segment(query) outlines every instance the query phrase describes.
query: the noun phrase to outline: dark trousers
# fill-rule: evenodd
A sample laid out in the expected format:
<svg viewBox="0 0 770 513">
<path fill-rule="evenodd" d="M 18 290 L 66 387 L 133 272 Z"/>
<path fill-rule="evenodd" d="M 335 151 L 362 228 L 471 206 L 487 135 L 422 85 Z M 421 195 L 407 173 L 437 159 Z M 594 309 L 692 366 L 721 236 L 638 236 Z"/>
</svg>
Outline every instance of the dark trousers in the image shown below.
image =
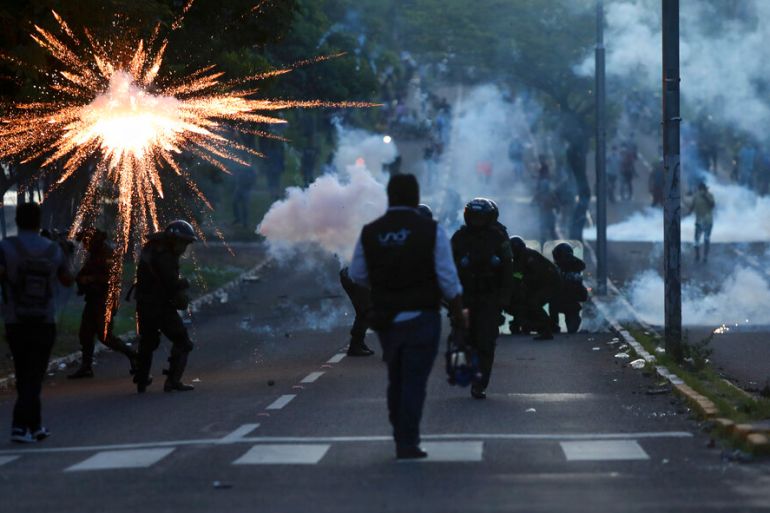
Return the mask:
<svg viewBox="0 0 770 513">
<path fill-rule="evenodd" d="M 51 351 L 56 337 L 56 324 L 31 324 L 6 324 L 6 337 L 14 360 L 17 394 L 17 400 L 14 408 L 12 424 L 14 428 L 25 428 L 34 431 L 41 427 L 41 402 L 40 398 L 43 380 L 46 374 Z"/>
<path fill-rule="evenodd" d="M 402 447 L 418 445 L 420 441 L 419 428 L 426 396 L 427 382 L 438 351 L 441 327 L 440 314 L 436 311 L 424 312 L 417 318 L 403 322 L 393 323 L 389 329 L 378 332 L 388 368 L 389 381 L 387 395 L 389 419 L 393 429 L 393 435 L 396 445 Z"/>
<path fill-rule="evenodd" d="M 545 305 L 550 303 L 554 294 L 553 289 L 542 288 L 533 290 L 529 289 L 526 296 L 525 303 L 525 315 L 527 319 L 538 332 L 544 334 L 550 334 L 552 331 L 551 319 L 544 309 Z"/>
<path fill-rule="evenodd" d="M 139 342 L 135 380 L 139 382 L 146 382 L 149 376 L 154 352 L 159 346 L 161 333 L 167 337 L 172 343 L 172 348 L 169 359 L 169 368 L 167 374 L 170 381 L 179 382 L 186 367 L 189 353 L 194 347 L 181 318 L 173 306 L 138 303 L 137 308 L 137 319 Z"/>
<path fill-rule="evenodd" d="M 580 312 L 582 308 L 579 302 L 556 302 L 552 301 L 549 305 L 549 312 L 554 330 L 559 329 L 559 314 L 562 313 L 565 315 L 565 322 L 568 333 L 576 333 L 579 329 L 581 322 L 581 317 Z"/>
<path fill-rule="evenodd" d="M 369 326 L 366 317 L 367 311 L 371 303 L 369 289 L 361 286 L 352 281 L 346 271 L 340 272 L 340 282 L 355 310 L 355 319 L 352 327 L 350 331 L 351 339 L 351 345 L 356 346 L 361 346 L 364 342 L 365 336 Z"/>
<path fill-rule="evenodd" d="M 91 366 L 95 348 L 95 339 L 99 341 L 111 350 L 122 353 L 130 358 L 134 353 L 117 337 L 113 333 L 113 324 L 111 318 L 107 327 L 105 336 L 106 308 L 106 297 L 104 302 L 92 301 L 86 301 L 81 320 L 79 332 L 79 337 L 82 353 L 82 366 Z"/>
<path fill-rule="evenodd" d="M 487 387 L 490 380 L 495 354 L 496 343 L 499 333 L 499 326 L 501 311 L 499 307 L 495 304 L 479 304 L 470 306 L 470 326 L 468 340 L 469 344 L 474 348 L 479 359 L 479 364 L 483 377 L 481 384 L 483 388 Z"/>
</svg>

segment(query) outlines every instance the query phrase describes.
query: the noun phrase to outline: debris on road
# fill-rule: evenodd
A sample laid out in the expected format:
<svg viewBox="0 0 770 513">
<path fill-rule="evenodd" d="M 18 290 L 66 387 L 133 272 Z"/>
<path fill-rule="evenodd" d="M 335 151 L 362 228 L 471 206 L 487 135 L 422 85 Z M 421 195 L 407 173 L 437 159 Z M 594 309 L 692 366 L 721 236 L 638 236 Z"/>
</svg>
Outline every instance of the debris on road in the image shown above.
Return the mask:
<svg viewBox="0 0 770 513">
<path fill-rule="evenodd" d="M 220 481 L 213 481 L 212 486 L 216 489 L 228 489 L 232 488 L 232 484 Z"/>
<path fill-rule="evenodd" d="M 646 366 L 646 362 L 644 359 L 640 358 L 630 362 L 630 366 L 635 369 L 639 370 L 642 369 Z"/>
<path fill-rule="evenodd" d="M 672 392 L 672 387 L 668 385 L 662 385 L 664 386 L 648 387 L 645 393 L 648 395 L 664 395 Z"/>
<path fill-rule="evenodd" d="M 535 413 L 536 411 L 536 409 L 534 408 L 528 408 L 528 409 L 524 411 L 527 413 Z"/>
<path fill-rule="evenodd" d="M 620 352 L 622 353 L 618 353 L 613 356 L 617 359 L 626 360 L 626 359 L 630 359 L 630 355 L 629 354 L 625 352 Z"/>
</svg>

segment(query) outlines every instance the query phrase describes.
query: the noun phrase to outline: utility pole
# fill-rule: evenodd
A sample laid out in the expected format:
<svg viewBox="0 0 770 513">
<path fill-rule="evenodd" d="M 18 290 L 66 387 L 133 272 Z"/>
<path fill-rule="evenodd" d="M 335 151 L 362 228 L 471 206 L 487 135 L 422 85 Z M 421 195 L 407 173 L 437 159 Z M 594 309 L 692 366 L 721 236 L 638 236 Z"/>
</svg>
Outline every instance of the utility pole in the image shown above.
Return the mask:
<svg viewBox="0 0 770 513">
<path fill-rule="evenodd" d="M 662 0 L 662 68 L 663 155 L 665 179 L 664 232 L 665 310 L 665 344 L 667 353 L 677 361 L 681 361 L 683 356 L 682 339 L 681 266 L 681 229 L 680 225 L 681 211 L 680 168 L 680 70 L 679 47 L 679 0 Z"/>
<path fill-rule="evenodd" d="M 597 41 L 595 53 L 596 103 L 596 141 L 595 161 L 597 208 L 597 294 L 603 296 L 607 294 L 607 277 L 608 273 L 607 252 L 607 187 L 606 164 L 606 89 L 604 31 L 604 0 L 597 0 L 597 6 L 596 19 Z"/>
</svg>

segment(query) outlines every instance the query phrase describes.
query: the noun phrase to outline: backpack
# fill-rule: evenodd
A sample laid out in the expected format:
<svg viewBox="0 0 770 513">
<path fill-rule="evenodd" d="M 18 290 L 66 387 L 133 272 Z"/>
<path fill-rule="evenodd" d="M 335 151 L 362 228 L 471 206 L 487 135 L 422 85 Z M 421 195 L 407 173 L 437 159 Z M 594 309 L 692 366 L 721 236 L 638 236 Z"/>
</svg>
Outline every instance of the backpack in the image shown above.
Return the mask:
<svg viewBox="0 0 770 513">
<path fill-rule="evenodd" d="M 50 303 L 53 298 L 53 288 L 51 282 L 51 277 L 55 271 L 54 259 L 57 253 L 57 246 L 52 243 L 45 252 L 39 255 L 31 255 L 16 236 L 8 239 L 18 254 L 19 260 L 14 281 L 10 283 L 11 290 L 14 302 L 15 314 L 18 320 L 22 322 L 39 322 L 44 320 L 48 313 Z"/>
<path fill-rule="evenodd" d="M 500 286 L 503 261 L 500 252 L 500 248 L 507 239 L 506 235 L 495 224 L 477 232 L 472 232 L 466 227 L 461 228 L 453 237 L 452 244 L 459 275 L 467 296 L 476 297 L 496 294 Z"/>
</svg>

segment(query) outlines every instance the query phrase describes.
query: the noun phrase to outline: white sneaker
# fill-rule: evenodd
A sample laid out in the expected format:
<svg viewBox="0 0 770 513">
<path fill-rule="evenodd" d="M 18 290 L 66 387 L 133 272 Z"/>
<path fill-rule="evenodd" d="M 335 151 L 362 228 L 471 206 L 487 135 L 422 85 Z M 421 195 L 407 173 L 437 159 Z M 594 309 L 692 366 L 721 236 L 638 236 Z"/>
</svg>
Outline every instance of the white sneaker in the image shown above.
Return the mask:
<svg viewBox="0 0 770 513">
<path fill-rule="evenodd" d="M 50 432 L 47 428 L 43 427 L 42 427 L 38 429 L 33 433 L 32 432 L 32 437 L 34 437 L 36 441 L 42 441 L 51 436 Z"/>
</svg>

